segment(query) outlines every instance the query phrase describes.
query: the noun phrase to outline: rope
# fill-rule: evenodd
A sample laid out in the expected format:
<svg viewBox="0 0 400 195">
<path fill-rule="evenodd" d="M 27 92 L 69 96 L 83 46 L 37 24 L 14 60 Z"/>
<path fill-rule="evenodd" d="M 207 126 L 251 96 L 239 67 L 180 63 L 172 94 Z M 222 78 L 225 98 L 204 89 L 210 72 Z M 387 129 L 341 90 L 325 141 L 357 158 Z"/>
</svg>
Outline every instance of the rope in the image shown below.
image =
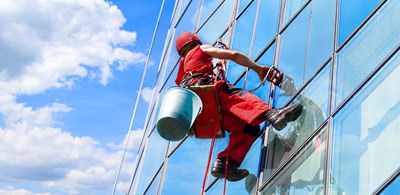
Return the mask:
<svg viewBox="0 0 400 195">
<path fill-rule="evenodd" d="M 215 144 L 215 142 L 217 135 L 218 130 L 217 128 L 214 134 L 213 138 L 211 142 L 210 150 L 208 158 L 207 165 L 204 178 L 203 181 L 201 194 L 204 195 L 205 195 L 205 187 L 207 182 L 206 182 L 207 180 L 210 167 L 211 161 L 212 156 Z"/>
<path fill-rule="evenodd" d="M 210 150 L 207 162 L 206 171 L 203 181 L 202 189 L 200 194 L 203 195 L 205 195 L 205 189 L 206 183 L 208 176 L 208 172 L 210 167 L 213 150 L 214 150 L 215 142 L 217 135 L 218 129 L 216 129 L 215 133 L 214 131 L 214 136 L 211 142 Z M 231 17 L 229 22 L 228 31 L 226 37 L 225 37 L 227 41 L 224 43 L 222 41 L 218 41 L 219 44 L 226 48 L 229 48 L 226 46 L 230 44 L 231 33 L 232 27 L 234 20 L 238 2 L 239 1 L 235 0 L 232 9 Z M 230 158 L 227 158 L 226 162 L 224 178 L 224 189 L 223 194 L 225 195 L 226 193 L 226 178 L 227 174 L 228 160 Z M 226 70 L 224 66 L 224 63 L 220 63 L 222 64 L 220 68 L 222 68 L 223 72 Z M 229 148 L 228 150 L 228 156 L 229 154 Z M 224 77 L 225 77 L 225 75 L 221 75 Z M 228 43 L 229 44 L 224 44 L 226 43 Z M 227 1 L 224 2 L 228 2 L 228 0 Z"/>
<path fill-rule="evenodd" d="M 235 0 L 234 3 L 232 10 L 231 17 L 230 21 L 226 38 L 229 41 L 225 41 L 229 44 L 227 45 L 230 45 L 232 26 L 234 22 L 235 17 L 235 13 L 237 9 L 238 3 L 238 2 L 239 1 Z M 225 169 L 224 180 L 224 188 L 223 195 L 227 194 L 226 193 L 226 179 L 228 167 L 229 155 L 229 147 L 228 149 L 226 163 Z"/>
</svg>

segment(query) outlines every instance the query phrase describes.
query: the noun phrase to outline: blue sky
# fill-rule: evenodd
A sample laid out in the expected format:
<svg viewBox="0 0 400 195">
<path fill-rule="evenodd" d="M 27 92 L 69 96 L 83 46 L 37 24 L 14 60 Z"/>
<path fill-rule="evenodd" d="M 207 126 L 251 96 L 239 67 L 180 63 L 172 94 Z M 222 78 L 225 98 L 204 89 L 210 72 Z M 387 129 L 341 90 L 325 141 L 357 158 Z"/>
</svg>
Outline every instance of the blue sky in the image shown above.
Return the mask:
<svg viewBox="0 0 400 195">
<path fill-rule="evenodd" d="M 79 1 L 61 0 L 54 1 L 46 0 L 1 0 L 0 5 L 0 168 L 0 194 L 110 194 L 122 155 L 125 136 L 128 130 L 157 19 L 162 1 L 116 0 L 106 2 L 102 0 L 83 0 Z M 134 124 L 125 163 L 122 170 L 117 192 L 122 194 L 128 186 L 138 145 L 142 134 L 142 126 Z M 152 83 L 147 81 L 142 96 L 144 103 L 149 101 Z M 137 110 L 136 118 L 144 118 L 147 111 Z M 154 69 L 158 62 L 152 62 Z"/>
</svg>

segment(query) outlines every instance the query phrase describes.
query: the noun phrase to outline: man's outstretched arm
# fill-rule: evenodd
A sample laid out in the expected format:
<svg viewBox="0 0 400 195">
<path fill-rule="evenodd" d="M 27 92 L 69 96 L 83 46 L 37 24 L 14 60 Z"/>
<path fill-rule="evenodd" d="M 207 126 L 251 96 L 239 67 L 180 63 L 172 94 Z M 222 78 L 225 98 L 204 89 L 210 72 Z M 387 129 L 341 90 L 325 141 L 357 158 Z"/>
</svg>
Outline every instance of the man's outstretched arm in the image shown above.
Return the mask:
<svg viewBox="0 0 400 195">
<path fill-rule="evenodd" d="M 249 68 L 253 69 L 259 76 L 262 81 L 270 68 L 266 66 L 262 66 L 256 63 L 251 59 L 249 57 L 238 51 L 232 50 L 228 50 L 214 47 L 210 45 L 202 45 L 200 46 L 203 52 L 215 58 L 232 60 L 236 63 Z"/>
</svg>

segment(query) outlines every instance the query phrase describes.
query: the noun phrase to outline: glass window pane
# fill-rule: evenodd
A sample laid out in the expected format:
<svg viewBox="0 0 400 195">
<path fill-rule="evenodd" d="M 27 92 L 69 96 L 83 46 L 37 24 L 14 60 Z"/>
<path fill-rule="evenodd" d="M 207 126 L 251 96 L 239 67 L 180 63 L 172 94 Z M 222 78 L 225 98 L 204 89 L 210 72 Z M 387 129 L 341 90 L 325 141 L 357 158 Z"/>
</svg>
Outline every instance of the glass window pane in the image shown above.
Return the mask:
<svg viewBox="0 0 400 195">
<path fill-rule="evenodd" d="M 379 5 L 382 0 L 367 0 L 369 1 L 361 0 L 353 0 L 349 1 L 340 1 L 339 28 L 339 33 L 338 42 L 340 46 L 350 35 L 373 10 Z"/>
<path fill-rule="evenodd" d="M 285 11 L 284 13 L 283 24 L 286 25 L 287 23 L 299 10 L 308 0 L 284 0 Z"/>
<path fill-rule="evenodd" d="M 220 37 L 229 24 L 231 19 L 231 15 L 234 3 L 234 1 L 225 0 L 223 3 L 213 15 L 205 25 L 201 27 L 197 34 L 202 41 L 203 43 L 212 44 Z"/>
<path fill-rule="evenodd" d="M 254 27 L 255 14 L 257 6 L 257 2 L 253 1 L 250 6 L 240 17 L 236 22 L 236 26 L 235 27 L 233 44 L 231 48 L 234 50 L 240 51 L 246 55 L 249 55 L 251 41 Z M 233 62 L 230 62 L 228 67 L 227 68 L 227 79 L 232 81 L 236 80 L 245 69 L 245 67 L 237 64 Z"/>
<path fill-rule="evenodd" d="M 331 185 L 336 185 L 343 189 L 347 194 L 370 194 L 376 190 L 381 184 L 399 168 L 400 162 L 400 155 L 397 155 L 400 147 L 400 143 L 398 139 L 400 132 L 400 91 L 396 90 L 400 81 L 400 55 L 398 54 L 392 59 L 379 71 L 375 77 L 366 84 L 337 114 L 333 119 L 334 131 L 332 166 L 332 177 L 331 181 L 336 181 Z"/>
<path fill-rule="evenodd" d="M 251 2 L 249 1 L 253 1 L 251 0 L 239 0 L 240 4 L 239 2 L 239 13 L 241 13 L 246 6 Z"/>
<path fill-rule="evenodd" d="M 266 0 L 261 0 L 259 10 L 255 35 L 253 45 L 251 57 L 254 59 L 258 56 L 267 45 L 275 36 L 277 34 L 278 22 L 280 4 L 281 0 L 272 0 L 264 1 Z"/>
<path fill-rule="evenodd" d="M 288 27 L 282 34 L 281 40 L 280 57 L 279 61 L 278 68 L 282 71 L 287 75 L 294 79 L 295 84 L 298 89 L 304 81 L 304 65 L 306 57 L 308 31 L 310 20 L 310 15 L 311 6 L 307 6 L 307 7 Z"/>
<path fill-rule="evenodd" d="M 336 98 L 335 103 L 336 107 L 342 103 L 342 102 L 376 67 L 380 63 L 384 60 L 387 56 L 400 42 L 400 22 L 397 22 L 400 17 L 400 1 L 387 1 L 385 5 L 378 12 L 344 48 L 340 52 L 338 56 L 337 78 L 336 89 Z"/>
<path fill-rule="evenodd" d="M 249 70 L 248 72 L 245 89 L 248 90 L 252 90 L 259 86 L 262 82 L 256 72 L 252 70 Z M 263 55 L 257 62 L 258 64 L 270 67 L 273 63 L 276 44 L 274 43 Z M 258 89 L 253 92 L 253 94 L 257 95 L 259 98 L 267 102 L 269 98 L 270 88 L 271 84 L 267 81 L 266 80 L 265 84 Z"/>
<path fill-rule="evenodd" d="M 203 0 L 203 3 L 201 8 L 201 12 L 199 24 L 202 25 L 205 21 L 206 19 L 210 17 L 210 15 L 214 12 L 217 7 L 223 0 Z"/>
<path fill-rule="evenodd" d="M 249 174 L 246 178 L 239 181 L 233 182 L 227 182 L 226 190 L 226 194 L 256 194 L 257 190 L 257 184 L 258 170 L 260 158 L 260 152 L 262 144 L 262 139 L 257 139 L 253 145 L 250 149 L 247 155 L 240 168 L 249 170 Z M 224 184 L 224 179 L 219 179 L 207 192 L 207 194 L 223 194 Z"/>
<path fill-rule="evenodd" d="M 191 2 L 194 3 L 192 2 L 197 2 L 199 1 L 189 0 L 180 0 L 181 5 L 182 3 L 181 7 L 182 11 L 184 11 L 188 5 L 190 1 Z M 198 7 L 198 4 L 195 6 Z"/>
<path fill-rule="evenodd" d="M 297 88 L 300 87 L 303 83 L 312 77 L 322 65 L 330 56 L 333 51 L 334 23 L 335 17 L 335 0 L 313 0 L 288 27 L 282 34 L 282 42 L 279 67 L 283 72 L 293 78 Z"/>
<path fill-rule="evenodd" d="M 313 132 L 321 126 L 323 122 L 327 119 L 329 106 L 329 98 L 331 67 L 331 63 L 325 67 L 325 69 L 296 97 L 295 101 L 300 101 L 303 106 L 303 112 L 297 120 L 288 124 L 286 128 L 280 131 L 274 131 L 270 130 L 268 139 L 267 156 L 267 167 L 265 177 L 264 179 L 269 178 L 279 167 L 283 165 L 292 154 L 310 137 Z M 286 89 L 292 89 L 295 87 L 289 87 Z M 294 93 L 289 90 L 286 91 L 289 93 Z M 277 93 L 282 92 L 278 90 Z"/>
<path fill-rule="evenodd" d="M 172 19 L 171 21 L 171 25 L 174 26 L 175 26 L 177 22 L 181 19 L 182 15 L 187 7 L 191 0 L 177 0 L 175 6 L 176 4 L 176 9 Z M 185 14 L 188 15 L 187 11 L 189 11 L 190 10 L 186 10 Z M 196 0 L 194 0 L 194 2 L 199 2 Z M 197 3 L 196 7 L 199 7 Z M 195 15 L 197 16 L 197 11 Z M 190 29 L 193 30 L 193 29 L 194 28 Z"/>
<path fill-rule="evenodd" d="M 324 188 L 323 182 L 324 176 L 324 163 L 326 147 L 326 143 L 325 128 L 322 133 L 318 135 L 309 143 L 307 145 L 298 158 L 296 158 L 293 162 L 289 164 L 287 168 L 280 173 L 271 183 L 262 194 L 266 195 L 277 194 L 277 195 L 286 194 L 323 194 Z"/>
<path fill-rule="evenodd" d="M 176 51 L 175 47 L 175 43 L 176 42 L 172 41 L 172 36 L 169 40 L 165 54 L 165 56 L 162 60 L 162 64 L 157 73 L 158 74 L 156 82 L 157 82 L 154 87 L 157 93 L 160 91 L 167 81 L 168 77 L 170 73 L 174 68 L 180 58 Z"/>
<path fill-rule="evenodd" d="M 145 194 L 154 195 L 156 195 L 158 192 L 160 185 L 161 178 L 162 172 L 163 169 L 161 169 L 154 180 L 152 182 L 149 188 L 146 192 Z"/>
<path fill-rule="evenodd" d="M 149 89 L 154 90 L 155 86 L 155 79 L 157 75 L 158 70 L 162 63 L 163 47 L 153 47 L 149 56 L 149 65 L 147 69 L 143 85 L 144 89 Z M 154 41 L 154 45 L 165 45 L 168 41 L 167 32 L 168 34 L 168 26 L 170 22 L 173 7 L 175 2 L 165 2 L 165 7 L 162 11 L 162 14 L 160 18 L 159 28 L 158 29 Z M 157 98 L 152 95 L 151 101 L 147 103 L 149 104 L 147 111 L 144 129 L 146 131 L 153 128 L 148 128 L 150 120 L 149 119 L 153 110 L 155 102 Z M 150 133 L 146 132 L 146 136 Z"/>
<path fill-rule="evenodd" d="M 168 145 L 168 141 L 160 137 L 157 131 L 153 131 L 146 145 L 146 150 L 144 154 L 145 155 L 141 160 L 141 164 L 138 171 L 139 171 L 138 180 L 136 184 L 135 190 L 135 194 L 143 194 L 146 189 L 149 185 L 151 181 L 155 176 L 166 156 L 166 150 Z"/>
<path fill-rule="evenodd" d="M 164 183 L 163 184 L 162 194 L 199 194 L 201 191 L 204 175 L 205 174 L 208 157 L 210 144 L 210 139 L 197 139 L 193 137 L 189 137 L 189 138 L 185 140 L 169 158 L 167 164 Z"/>
<path fill-rule="evenodd" d="M 336 0 L 315 0 L 311 2 L 312 9 L 311 22 L 309 36 L 308 52 L 307 55 L 305 71 L 305 81 L 311 78 L 322 64 L 327 61 L 333 51 L 334 26 L 336 9 Z"/>
<path fill-rule="evenodd" d="M 166 73 L 169 74 L 180 57 L 177 51 L 176 52 L 175 42 L 176 38 L 183 32 L 193 32 L 195 27 L 197 17 L 199 9 L 199 0 L 194 0 L 192 1 L 191 1 L 189 6 L 184 14 L 180 20 L 176 28 L 175 29 L 174 37 L 172 41 L 170 44 L 169 62 L 167 66 Z"/>
<path fill-rule="evenodd" d="M 383 195 L 392 195 L 398 193 L 400 188 L 400 177 L 398 176 L 387 186 L 386 187 L 380 194 Z"/>
</svg>

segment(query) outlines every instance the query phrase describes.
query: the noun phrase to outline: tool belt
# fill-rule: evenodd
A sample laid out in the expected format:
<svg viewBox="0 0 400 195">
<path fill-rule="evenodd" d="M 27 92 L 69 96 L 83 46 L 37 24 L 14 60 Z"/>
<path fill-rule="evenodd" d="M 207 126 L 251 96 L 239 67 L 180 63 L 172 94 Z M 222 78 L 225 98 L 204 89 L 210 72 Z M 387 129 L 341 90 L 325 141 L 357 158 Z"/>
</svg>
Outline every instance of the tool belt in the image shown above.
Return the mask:
<svg viewBox="0 0 400 195">
<path fill-rule="evenodd" d="M 207 85 L 214 81 L 219 80 L 215 75 L 206 75 L 200 72 L 196 73 L 189 72 L 182 80 L 180 84 L 180 87 L 184 87 L 186 88 L 190 86 L 196 86 Z"/>
</svg>

